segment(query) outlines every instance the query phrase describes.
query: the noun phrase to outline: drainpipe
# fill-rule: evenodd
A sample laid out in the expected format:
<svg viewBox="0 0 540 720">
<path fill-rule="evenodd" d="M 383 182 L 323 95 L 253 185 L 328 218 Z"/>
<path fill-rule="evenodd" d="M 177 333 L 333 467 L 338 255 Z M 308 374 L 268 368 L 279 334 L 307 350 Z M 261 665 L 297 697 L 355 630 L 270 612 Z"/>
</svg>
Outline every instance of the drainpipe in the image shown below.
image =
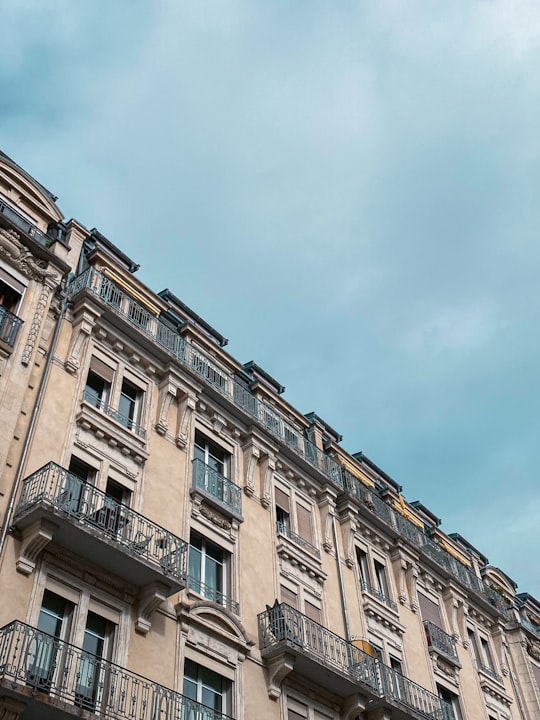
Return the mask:
<svg viewBox="0 0 540 720">
<path fill-rule="evenodd" d="M 66 275 L 61 292 L 62 300 L 60 312 L 54 330 L 37 393 L 30 420 L 27 430 L 22 451 L 17 468 L 15 479 L 13 483 L 8 506 L 5 515 L 0 534 L 0 566 L 2 559 L 6 538 L 10 527 L 16 500 L 18 496 L 25 466 L 28 456 L 44 394 L 62 322 L 68 306 L 67 291 L 68 282 L 72 276 L 71 272 Z"/>
<path fill-rule="evenodd" d="M 335 519 L 333 515 L 332 520 L 334 543 L 336 554 L 336 559 L 342 607 L 346 638 L 348 642 L 351 642 L 350 628 L 349 623 L 346 601 L 340 557 L 337 534 Z"/>
</svg>

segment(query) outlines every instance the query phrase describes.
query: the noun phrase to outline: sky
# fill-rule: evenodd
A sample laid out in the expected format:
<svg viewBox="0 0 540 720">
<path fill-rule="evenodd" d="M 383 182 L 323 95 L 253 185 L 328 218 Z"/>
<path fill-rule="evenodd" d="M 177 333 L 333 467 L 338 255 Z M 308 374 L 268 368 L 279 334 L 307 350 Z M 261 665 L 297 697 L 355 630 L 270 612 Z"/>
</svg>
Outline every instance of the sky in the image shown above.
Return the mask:
<svg viewBox="0 0 540 720">
<path fill-rule="evenodd" d="M 363 452 L 403 486 L 407 501 L 419 499 L 440 518 L 445 532 L 459 532 L 518 583 L 520 591 L 539 597 L 540 496 L 538 475 L 540 384 L 539 286 L 540 168 L 540 4 L 535 0 L 271 0 L 132 0 L 125 2 L 66 0 L 4 0 L 0 49 L 0 148 L 58 196 L 62 213 L 102 232 L 142 266 L 137 275 L 155 291 L 168 287 L 231 341 L 227 349 L 242 362 L 254 360 L 287 388 L 285 398 L 303 412 L 314 411 L 343 435 L 344 449 Z"/>
</svg>

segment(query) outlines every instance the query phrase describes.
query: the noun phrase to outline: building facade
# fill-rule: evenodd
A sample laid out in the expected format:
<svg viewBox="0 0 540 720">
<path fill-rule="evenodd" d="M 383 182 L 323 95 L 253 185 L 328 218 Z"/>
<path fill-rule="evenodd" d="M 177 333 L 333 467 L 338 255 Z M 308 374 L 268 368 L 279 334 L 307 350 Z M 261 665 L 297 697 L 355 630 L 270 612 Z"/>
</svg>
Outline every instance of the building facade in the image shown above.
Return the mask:
<svg viewBox="0 0 540 720">
<path fill-rule="evenodd" d="M 283 398 L 283 387 L 254 362 L 242 364 L 226 352 L 226 339 L 169 290 L 155 293 L 137 279 L 135 262 L 98 231 L 64 219 L 54 196 L 7 156 L 0 152 L 0 393 L 4 431 L 0 436 L 0 594 L 0 719 L 55 720 L 72 717 L 144 720 L 534 720 L 540 719 L 540 605 L 461 536 L 441 533 L 438 518 L 419 502 L 406 502 L 400 486 L 366 456 L 344 452 L 338 432 L 314 413 L 303 415 Z"/>
</svg>

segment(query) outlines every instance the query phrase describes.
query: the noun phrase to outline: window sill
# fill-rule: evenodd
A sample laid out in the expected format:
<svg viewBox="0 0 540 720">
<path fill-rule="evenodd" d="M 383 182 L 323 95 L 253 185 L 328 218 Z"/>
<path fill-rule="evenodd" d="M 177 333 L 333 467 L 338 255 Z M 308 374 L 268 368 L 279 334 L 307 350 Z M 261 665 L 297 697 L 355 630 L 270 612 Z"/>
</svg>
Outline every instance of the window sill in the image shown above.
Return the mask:
<svg viewBox="0 0 540 720">
<path fill-rule="evenodd" d="M 89 403 L 83 400 L 80 410 L 75 419 L 77 425 L 92 433 L 113 447 L 117 447 L 123 455 L 132 456 L 134 461 L 138 464 L 145 462 L 149 456 L 146 446 L 146 440 L 137 435 L 129 430 L 113 418 L 106 415 Z"/>
<path fill-rule="evenodd" d="M 326 579 L 327 575 L 323 571 L 320 557 L 308 552 L 307 549 L 297 544 L 284 535 L 279 533 L 276 537 L 277 543 L 276 549 L 279 557 L 284 560 L 288 560 L 292 564 L 311 575 L 318 578 L 322 582 Z"/>
<path fill-rule="evenodd" d="M 385 603 L 380 600 L 366 591 L 361 591 L 364 610 L 366 615 L 374 617 L 378 621 L 390 627 L 395 632 L 401 635 L 405 632 L 405 628 L 399 621 L 399 612 L 397 606 L 393 608 L 388 607 Z"/>
</svg>

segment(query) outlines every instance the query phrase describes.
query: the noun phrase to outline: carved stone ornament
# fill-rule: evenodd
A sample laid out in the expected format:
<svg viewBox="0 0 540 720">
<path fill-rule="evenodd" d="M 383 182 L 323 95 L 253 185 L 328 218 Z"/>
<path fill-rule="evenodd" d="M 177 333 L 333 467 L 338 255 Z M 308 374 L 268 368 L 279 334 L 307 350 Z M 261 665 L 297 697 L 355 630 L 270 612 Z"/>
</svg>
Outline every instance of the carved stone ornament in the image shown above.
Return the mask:
<svg viewBox="0 0 540 720">
<path fill-rule="evenodd" d="M 4 257 L 18 270 L 28 278 L 43 283 L 48 279 L 53 286 L 58 283 L 59 277 L 56 273 L 47 271 L 47 262 L 43 260 L 37 260 L 33 255 L 31 251 L 20 242 L 20 234 L 13 230 L 7 230 L 0 227 L 0 256 Z"/>
<path fill-rule="evenodd" d="M 536 660 L 540 661 L 540 642 L 532 640 L 528 638 L 526 640 L 526 648 L 529 655 Z"/>
</svg>

